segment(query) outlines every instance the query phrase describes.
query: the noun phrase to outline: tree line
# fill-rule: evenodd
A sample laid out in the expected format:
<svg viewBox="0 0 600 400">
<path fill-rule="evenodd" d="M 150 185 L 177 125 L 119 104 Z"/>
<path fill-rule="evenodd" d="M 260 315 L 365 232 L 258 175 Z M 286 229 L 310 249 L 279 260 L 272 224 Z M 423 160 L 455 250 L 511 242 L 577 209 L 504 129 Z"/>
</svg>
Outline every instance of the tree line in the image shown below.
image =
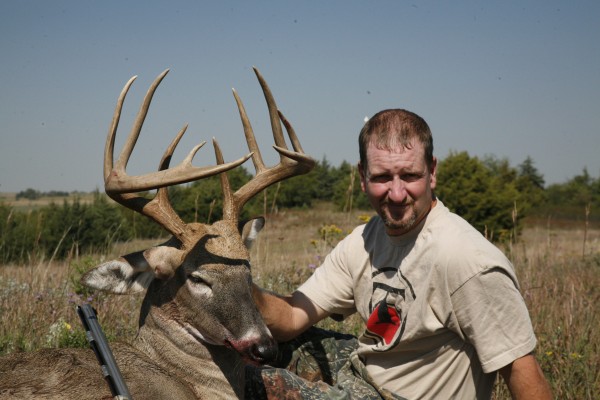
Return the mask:
<svg viewBox="0 0 600 400">
<path fill-rule="evenodd" d="M 55 191 L 43 192 L 30 188 L 26 189 L 26 190 L 18 192 L 15 197 L 17 201 L 18 200 L 22 199 L 35 200 L 44 197 L 68 197 L 70 192 L 62 191 Z"/>
<path fill-rule="evenodd" d="M 452 210 L 466 219 L 491 240 L 504 240 L 517 238 L 525 217 L 577 220 L 599 220 L 592 211 L 600 209 L 600 178 L 593 178 L 586 170 L 564 183 L 546 186 L 543 176 L 536 168 L 530 157 L 514 168 L 507 160 L 490 157 L 480 158 L 471 156 L 466 152 L 453 152 L 438 163 L 436 195 Z M 121 206 L 117 206 L 102 193 L 96 191 L 91 202 L 84 202 L 77 198 L 24 212 L 0 202 L 0 263 L 26 263 L 42 259 L 62 259 L 76 255 L 105 251 L 118 241 L 164 237 L 165 232 L 150 220 Z M 250 201 L 243 210 L 242 218 L 275 213 L 284 208 L 309 208 L 317 201 L 333 202 L 340 210 L 369 209 L 369 203 L 360 188 L 359 174 L 354 165 L 343 161 L 337 168 L 324 159 L 318 163 L 311 173 L 293 178 L 271 187 Z M 170 188 L 169 194 L 176 212 L 187 222 L 213 222 L 222 218 L 222 196 L 218 177 L 212 177 L 188 184 Z M 237 168 L 227 173 L 234 189 L 251 179 L 252 175 L 245 168 Z M 38 192 L 28 189 L 30 194 Z"/>
</svg>

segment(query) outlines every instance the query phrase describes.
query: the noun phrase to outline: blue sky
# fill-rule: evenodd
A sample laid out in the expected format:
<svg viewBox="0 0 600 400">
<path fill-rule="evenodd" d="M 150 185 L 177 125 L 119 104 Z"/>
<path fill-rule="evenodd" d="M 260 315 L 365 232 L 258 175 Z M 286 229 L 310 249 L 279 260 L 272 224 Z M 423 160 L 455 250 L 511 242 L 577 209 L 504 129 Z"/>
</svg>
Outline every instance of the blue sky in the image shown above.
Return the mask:
<svg viewBox="0 0 600 400">
<path fill-rule="evenodd" d="M 126 103 L 117 141 L 121 145 L 149 83 L 166 67 L 172 70 L 159 88 L 128 168 L 131 175 L 153 171 L 169 141 L 186 122 L 191 125 L 174 158 L 179 162 L 196 143 L 217 137 L 227 160 L 237 159 L 247 152 L 231 90 L 234 86 L 244 101 L 266 160 L 275 163 L 265 103 L 251 68 L 256 65 L 268 81 L 279 106 L 293 124 L 307 153 L 338 166 L 341 161 L 357 162 L 357 136 L 365 117 L 385 108 L 406 108 L 423 116 L 433 130 L 436 156 L 442 159 L 452 151 L 468 151 L 470 155 L 506 157 L 514 167 L 530 155 L 548 183 L 563 182 L 587 169 L 594 178 L 600 176 L 600 1 L 505 1 L 501 2 L 447 1 L 254 1 L 142 1 L 31 1 L 1 1 L 0 7 L 0 192 L 16 192 L 30 187 L 39 190 L 102 190 L 102 152 L 116 99 L 124 83 L 133 75 L 138 75 Z M 193 164 L 201 166 L 215 163 L 209 144 L 198 153 Z"/>
</svg>

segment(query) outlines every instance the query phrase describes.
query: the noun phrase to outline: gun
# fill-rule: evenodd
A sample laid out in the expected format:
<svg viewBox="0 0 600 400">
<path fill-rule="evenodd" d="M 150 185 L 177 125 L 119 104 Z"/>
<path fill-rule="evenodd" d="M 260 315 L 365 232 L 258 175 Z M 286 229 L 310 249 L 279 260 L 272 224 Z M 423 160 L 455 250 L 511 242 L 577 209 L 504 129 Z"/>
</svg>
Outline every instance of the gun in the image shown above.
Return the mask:
<svg viewBox="0 0 600 400">
<path fill-rule="evenodd" d="M 132 398 L 125 383 L 105 336 L 98 321 L 95 308 L 88 304 L 77 306 L 77 312 L 86 331 L 86 337 L 100 364 L 103 375 L 109 387 L 114 398 L 118 400 L 131 400 Z"/>
</svg>

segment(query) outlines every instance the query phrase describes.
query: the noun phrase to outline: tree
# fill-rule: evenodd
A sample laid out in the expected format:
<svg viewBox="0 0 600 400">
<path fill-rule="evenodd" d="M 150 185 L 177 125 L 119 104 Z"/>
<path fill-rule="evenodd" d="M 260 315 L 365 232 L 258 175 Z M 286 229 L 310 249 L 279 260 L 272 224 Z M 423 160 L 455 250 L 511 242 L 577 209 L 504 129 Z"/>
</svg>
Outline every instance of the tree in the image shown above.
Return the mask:
<svg viewBox="0 0 600 400">
<path fill-rule="evenodd" d="M 531 214 L 541 214 L 545 208 L 547 201 L 546 192 L 544 188 L 545 182 L 543 177 L 534 165 L 532 158 L 528 156 L 517 168 L 517 176 L 515 182 L 516 188 L 519 193 L 519 207 L 524 213 Z"/>
<path fill-rule="evenodd" d="M 562 184 L 552 184 L 546 189 L 547 197 L 547 206 L 545 211 L 550 215 L 558 218 L 579 219 L 583 218 L 585 208 L 590 204 L 594 210 L 600 208 L 600 198 L 599 193 L 600 187 L 600 183 L 589 175 L 587 168 L 584 168 L 581 174 L 574 177 Z"/>
<path fill-rule="evenodd" d="M 338 169 L 332 169 L 331 173 L 337 183 L 333 186 L 333 201 L 340 210 L 347 211 L 351 209 L 369 209 L 370 205 L 366 196 L 362 191 L 360 184 L 360 176 L 356 166 L 343 161 Z"/>
<path fill-rule="evenodd" d="M 509 237 L 512 232 L 519 227 L 518 221 L 524 216 L 520 212 L 514 213 L 515 207 L 519 199 L 519 195 L 515 186 L 514 177 L 516 173 L 505 160 L 498 161 L 489 158 L 484 162 L 475 157 L 470 157 L 466 151 L 458 153 L 452 153 L 438 165 L 436 194 L 449 209 L 466 219 L 478 230 L 490 238 L 503 239 Z"/>
<path fill-rule="evenodd" d="M 545 186 L 545 181 L 542 174 L 540 173 L 534 165 L 533 159 L 528 155 L 527 158 L 517 167 L 518 173 L 518 178 L 521 187 L 526 187 L 538 189 L 543 190 Z"/>
<path fill-rule="evenodd" d="M 35 200 L 41 197 L 41 193 L 38 191 L 31 188 L 29 188 L 24 191 L 22 191 L 16 194 L 16 200 L 18 200 L 22 198 L 30 200 Z"/>
</svg>

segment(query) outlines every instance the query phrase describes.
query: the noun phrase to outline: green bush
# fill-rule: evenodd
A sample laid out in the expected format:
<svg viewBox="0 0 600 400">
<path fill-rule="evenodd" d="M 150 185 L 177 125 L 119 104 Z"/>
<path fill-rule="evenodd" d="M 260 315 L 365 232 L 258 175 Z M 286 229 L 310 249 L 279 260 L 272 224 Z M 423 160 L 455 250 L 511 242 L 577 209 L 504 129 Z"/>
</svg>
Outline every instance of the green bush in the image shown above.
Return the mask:
<svg viewBox="0 0 600 400">
<path fill-rule="evenodd" d="M 436 194 L 448 208 L 464 218 L 483 234 L 492 239 L 507 239 L 517 230 L 523 214 L 518 212 L 519 194 L 515 184 L 516 173 L 505 161 L 489 160 L 485 163 L 476 157 L 470 157 L 467 152 L 452 153 L 438 164 Z"/>
</svg>

